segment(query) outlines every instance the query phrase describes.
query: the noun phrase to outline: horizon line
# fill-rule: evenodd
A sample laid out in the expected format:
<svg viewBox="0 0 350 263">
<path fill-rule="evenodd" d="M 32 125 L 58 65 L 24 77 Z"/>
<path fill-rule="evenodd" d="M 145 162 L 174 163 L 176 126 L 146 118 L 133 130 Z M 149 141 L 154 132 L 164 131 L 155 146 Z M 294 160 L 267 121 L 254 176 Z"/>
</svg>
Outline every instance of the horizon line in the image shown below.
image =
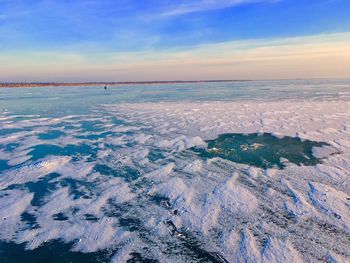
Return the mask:
<svg viewBox="0 0 350 263">
<path fill-rule="evenodd" d="M 203 83 L 228 82 L 238 82 L 261 81 L 276 81 L 307 80 L 323 80 L 350 79 L 350 77 L 333 78 L 331 77 L 329 78 L 292 78 L 270 79 L 221 79 L 199 80 L 162 80 L 140 81 L 106 81 L 108 82 L 103 81 L 71 82 L 59 82 L 53 81 L 55 82 L 48 81 L 32 82 L 34 81 L 26 82 L 27 81 L 21 82 L 0 82 L 0 88 L 31 87 L 62 86 L 81 86 L 86 85 L 90 86 L 105 85 L 129 85 L 136 84 L 140 85 L 155 84 L 170 84 Z"/>
</svg>

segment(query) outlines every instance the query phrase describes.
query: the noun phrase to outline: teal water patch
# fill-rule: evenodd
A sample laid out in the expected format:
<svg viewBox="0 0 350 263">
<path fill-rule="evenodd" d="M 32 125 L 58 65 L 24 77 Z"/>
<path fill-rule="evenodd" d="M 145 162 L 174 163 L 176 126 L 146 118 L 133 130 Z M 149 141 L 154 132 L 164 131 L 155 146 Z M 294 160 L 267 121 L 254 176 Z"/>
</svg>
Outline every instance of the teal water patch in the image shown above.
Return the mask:
<svg viewBox="0 0 350 263">
<path fill-rule="evenodd" d="M 127 166 L 122 167 L 118 169 L 115 169 L 106 165 L 102 164 L 96 164 L 94 168 L 95 172 L 97 172 L 101 174 L 106 176 L 117 177 L 123 178 L 126 182 L 131 182 L 139 178 L 140 174 L 137 170 Z"/>
<path fill-rule="evenodd" d="M 97 148 L 89 145 L 85 144 L 74 145 L 70 144 L 64 147 L 60 147 L 55 145 L 47 144 L 39 144 L 35 146 L 34 146 L 32 151 L 28 154 L 32 156 L 31 160 L 34 161 L 44 158 L 48 156 L 68 156 L 72 157 L 72 160 L 76 160 L 79 157 L 85 156 L 91 158 L 91 160 L 95 160 L 97 151 Z"/>
<path fill-rule="evenodd" d="M 52 130 L 46 133 L 42 133 L 38 135 L 38 138 L 44 140 L 49 140 L 58 138 L 65 135 L 65 133 L 59 130 Z"/>
<path fill-rule="evenodd" d="M 52 180 L 57 178 L 61 176 L 60 174 L 56 173 L 51 173 L 40 179 L 36 181 L 32 182 L 28 182 L 24 184 L 13 184 L 4 189 L 7 190 L 16 190 L 14 189 L 22 190 L 26 190 L 31 193 L 33 193 L 33 197 L 31 201 L 31 205 L 34 207 L 39 207 L 45 204 L 46 200 L 47 197 L 54 191 L 58 189 L 58 182 L 49 182 Z"/>
<path fill-rule="evenodd" d="M 25 129 L 17 128 L 8 128 L 6 129 L 0 129 L 0 136 L 7 135 L 18 132 L 25 131 L 26 131 Z"/>
<path fill-rule="evenodd" d="M 11 152 L 16 149 L 16 148 L 20 146 L 20 144 L 18 143 L 10 143 L 6 145 L 5 144 L 4 151 L 7 152 Z"/>
<path fill-rule="evenodd" d="M 53 215 L 53 219 L 56 221 L 65 221 L 69 219 L 70 218 L 63 213 L 58 213 Z"/>
<path fill-rule="evenodd" d="M 48 242 L 41 246 L 33 250 L 25 250 L 25 244 L 16 244 L 12 242 L 8 243 L 6 242 L 0 241 L 0 262 L 5 263 L 19 262 L 36 263 L 40 262 L 53 263 L 89 263 L 104 262 L 108 262 L 111 257 L 110 253 L 103 251 L 96 252 L 92 253 L 88 253 L 76 252 L 71 251 L 72 244 L 65 244 L 59 241 L 52 241 Z"/>
<path fill-rule="evenodd" d="M 322 162 L 322 158 L 316 158 L 313 154 L 313 147 L 317 147 L 330 146 L 326 143 L 307 140 L 302 140 L 299 138 L 291 137 L 287 136 L 280 138 L 268 133 L 260 134 L 255 133 L 253 134 L 225 134 L 219 135 L 217 139 L 207 141 L 207 148 L 191 148 L 203 158 L 213 158 L 217 157 L 239 163 L 247 164 L 265 169 L 275 167 L 282 169 L 286 166 L 283 159 L 287 160 L 291 163 L 298 165 L 311 166 Z"/>
<path fill-rule="evenodd" d="M 6 160 L 1 160 L 0 158 L 0 173 L 5 170 L 10 168 L 10 166 L 8 165 Z"/>
<path fill-rule="evenodd" d="M 76 136 L 77 139 L 84 139 L 92 141 L 95 140 L 102 139 L 110 135 L 114 135 L 114 133 L 110 132 L 102 132 L 104 133 L 96 134 L 92 134 L 81 136 Z"/>
<path fill-rule="evenodd" d="M 27 227 L 25 228 L 33 229 L 40 228 L 39 224 L 37 222 L 35 215 L 31 214 L 27 212 L 23 212 L 21 215 L 21 221 L 25 223 Z"/>
<path fill-rule="evenodd" d="M 59 182 L 60 186 L 63 188 L 67 187 L 70 197 L 74 200 L 80 199 L 81 198 L 86 199 L 90 199 L 94 196 L 94 192 L 95 186 L 93 182 L 88 182 L 84 180 L 77 180 L 70 178 L 65 178 Z"/>
</svg>

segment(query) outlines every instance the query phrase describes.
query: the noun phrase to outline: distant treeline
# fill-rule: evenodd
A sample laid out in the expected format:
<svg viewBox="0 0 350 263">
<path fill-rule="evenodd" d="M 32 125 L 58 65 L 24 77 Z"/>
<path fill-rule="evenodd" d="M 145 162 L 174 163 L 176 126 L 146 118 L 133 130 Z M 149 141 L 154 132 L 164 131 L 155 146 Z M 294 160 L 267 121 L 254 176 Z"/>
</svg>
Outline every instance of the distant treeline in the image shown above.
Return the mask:
<svg viewBox="0 0 350 263">
<path fill-rule="evenodd" d="M 101 86 L 124 85 L 131 85 L 154 84 L 170 84 L 193 83 L 200 83 L 223 82 L 227 82 L 248 81 L 246 80 L 197 80 L 193 81 L 146 81 L 124 82 L 76 82 L 78 83 L 58 82 L 16 82 L 0 83 L 0 87 L 40 87 L 61 86 Z"/>
</svg>

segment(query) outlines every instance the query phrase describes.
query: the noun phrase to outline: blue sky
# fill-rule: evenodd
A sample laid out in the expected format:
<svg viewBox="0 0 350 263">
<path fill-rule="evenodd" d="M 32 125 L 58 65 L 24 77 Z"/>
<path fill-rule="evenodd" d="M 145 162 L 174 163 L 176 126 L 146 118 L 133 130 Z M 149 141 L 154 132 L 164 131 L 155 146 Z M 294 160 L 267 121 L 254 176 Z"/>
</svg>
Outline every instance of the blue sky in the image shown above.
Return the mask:
<svg viewBox="0 0 350 263">
<path fill-rule="evenodd" d="M 0 72 L 0 81 L 30 79 L 30 75 L 41 80 L 63 80 L 65 71 L 61 68 L 57 76 L 52 72 L 48 74 L 29 71 L 32 66 L 49 66 L 52 60 L 56 61 L 55 67 L 64 66 L 69 59 L 68 64 L 75 65 L 78 73 L 76 80 L 84 80 L 90 74 L 79 69 L 79 65 L 96 68 L 102 73 L 101 78 L 106 76 L 106 64 L 110 66 L 113 62 L 110 56 L 128 54 L 132 57 L 138 55 L 142 62 L 163 57 L 163 63 L 167 63 L 174 52 L 183 52 L 192 53 L 203 46 L 227 43 L 245 43 L 243 49 L 250 48 L 263 40 L 267 43 L 276 40 L 299 38 L 303 45 L 304 37 L 323 36 L 317 45 L 341 35 L 343 42 L 349 40 L 345 34 L 350 31 L 350 1 L 346 0 L 183 0 L 114 0 L 0 0 L 0 65 L 11 64 L 11 72 L 7 68 L 6 75 Z M 162 79 L 164 76 L 146 75 L 150 79 Z M 128 75 L 122 76 L 116 74 L 115 79 L 129 79 Z M 113 80 L 113 71 L 110 67 L 108 79 Z M 141 64 L 137 61 L 132 61 L 136 66 Z M 172 78 L 170 74 L 163 79 Z M 119 69 L 123 66 L 118 64 Z"/>
</svg>

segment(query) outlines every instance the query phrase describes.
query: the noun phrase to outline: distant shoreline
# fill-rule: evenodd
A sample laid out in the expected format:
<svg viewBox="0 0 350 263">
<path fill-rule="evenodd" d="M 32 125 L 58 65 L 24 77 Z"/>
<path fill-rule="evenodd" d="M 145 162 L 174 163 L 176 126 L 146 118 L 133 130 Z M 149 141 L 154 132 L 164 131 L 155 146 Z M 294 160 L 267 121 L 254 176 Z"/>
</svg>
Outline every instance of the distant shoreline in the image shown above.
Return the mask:
<svg viewBox="0 0 350 263">
<path fill-rule="evenodd" d="M 196 81 L 145 81 L 123 82 L 74 82 L 70 83 L 66 82 L 31 82 L 25 83 L 27 82 L 20 83 L 22 82 L 14 83 L 0 83 L 0 88 L 10 88 L 43 87 L 47 87 L 70 86 L 105 86 L 128 85 L 136 85 L 159 84 L 170 84 L 203 83 L 226 82 L 234 82 L 251 81 L 249 80 L 200 80 Z"/>
</svg>

